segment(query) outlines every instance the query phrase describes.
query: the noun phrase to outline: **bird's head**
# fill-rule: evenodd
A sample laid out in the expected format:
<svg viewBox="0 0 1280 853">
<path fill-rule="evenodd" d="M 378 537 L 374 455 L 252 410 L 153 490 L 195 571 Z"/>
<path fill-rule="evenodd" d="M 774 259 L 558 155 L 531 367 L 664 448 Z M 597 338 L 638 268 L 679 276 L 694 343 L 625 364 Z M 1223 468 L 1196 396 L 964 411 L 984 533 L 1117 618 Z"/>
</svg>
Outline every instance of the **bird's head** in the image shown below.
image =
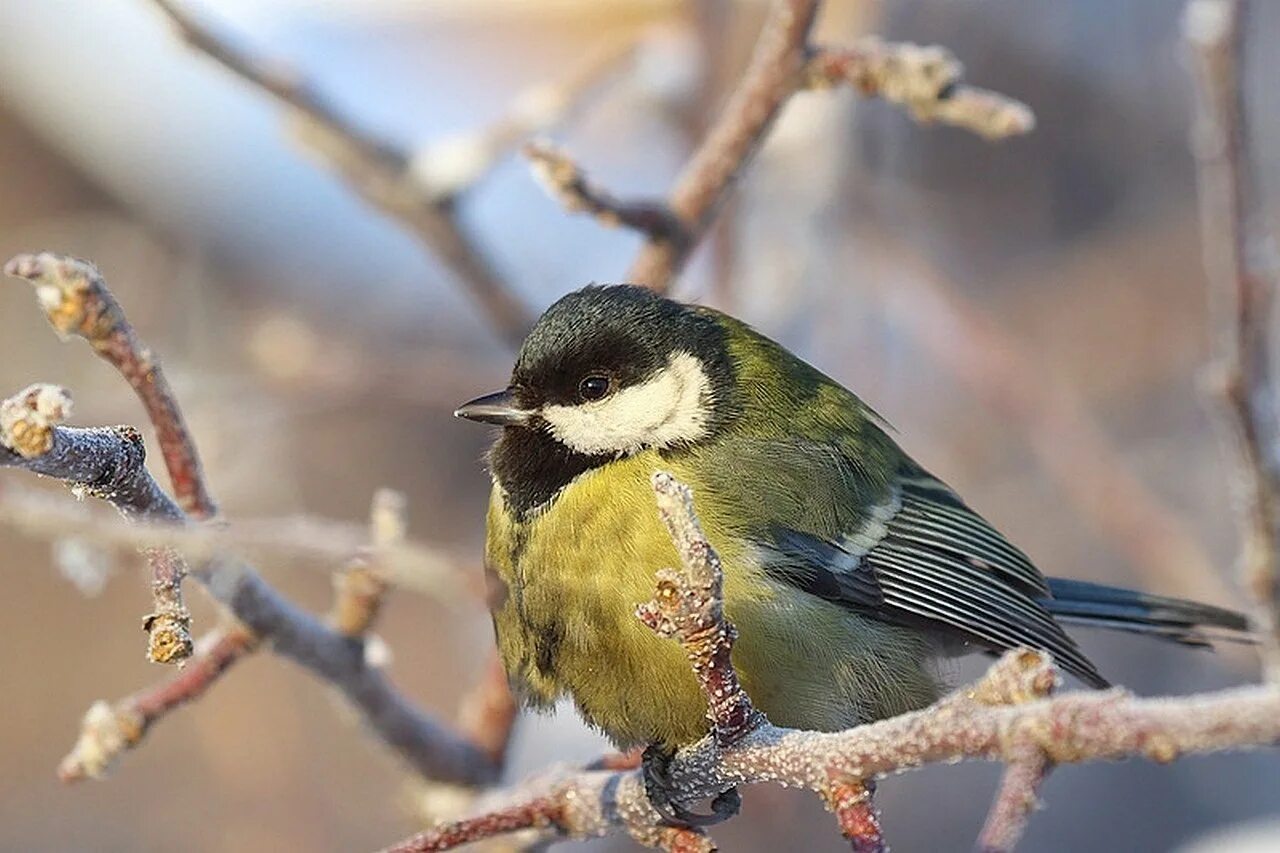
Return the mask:
<svg viewBox="0 0 1280 853">
<path fill-rule="evenodd" d="M 509 488 L 511 479 L 544 478 L 557 489 L 577 474 L 608 461 L 650 449 L 664 450 L 686 447 L 710 437 L 725 426 L 735 409 L 734 373 L 727 345 L 729 331 L 720 314 L 670 301 L 646 289 L 629 285 L 592 286 L 563 296 L 542 315 L 520 349 L 508 388 L 468 402 L 455 411 L 457 417 L 505 427 L 491 458 L 495 475 Z"/>
</svg>

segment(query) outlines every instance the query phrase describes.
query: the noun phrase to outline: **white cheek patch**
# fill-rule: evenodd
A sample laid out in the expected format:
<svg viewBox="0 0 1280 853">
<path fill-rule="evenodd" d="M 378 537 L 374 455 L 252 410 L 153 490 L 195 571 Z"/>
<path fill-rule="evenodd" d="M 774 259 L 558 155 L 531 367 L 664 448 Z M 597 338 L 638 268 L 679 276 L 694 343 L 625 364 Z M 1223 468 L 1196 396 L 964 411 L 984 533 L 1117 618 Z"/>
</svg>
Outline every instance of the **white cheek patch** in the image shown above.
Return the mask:
<svg viewBox="0 0 1280 853">
<path fill-rule="evenodd" d="M 667 365 L 645 382 L 616 392 L 601 400 L 572 406 L 550 405 L 543 408 L 541 414 L 553 436 L 568 447 L 585 454 L 634 453 L 646 447 L 663 448 L 679 443 L 694 441 L 706 435 L 712 385 L 699 361 L 692 354 L 681 352 L 672 356 Z"/>
</svg>

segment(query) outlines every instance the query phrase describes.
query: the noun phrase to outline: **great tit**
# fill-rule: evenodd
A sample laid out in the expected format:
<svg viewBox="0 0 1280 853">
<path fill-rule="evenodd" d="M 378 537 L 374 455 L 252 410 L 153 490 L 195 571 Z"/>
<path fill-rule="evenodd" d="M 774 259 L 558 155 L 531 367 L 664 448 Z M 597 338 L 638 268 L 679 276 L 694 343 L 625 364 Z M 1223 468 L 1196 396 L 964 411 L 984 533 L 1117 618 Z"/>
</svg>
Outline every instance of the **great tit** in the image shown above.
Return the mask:
<svg viewBox="0 0 1280 853">
<path fill-rule="evenodd" d="M 468 402 L 455 412 L 462 418 L 503 427 L 487 459 L 493 483 L 487 518 L 486 569 L 498 648 L 513 685 L 532 705 L 547 706 L 567 694 L 585 718 L 621 747 L 649 744 L 671 751 L 707 733 L 706 704 L 681 647 L 654 634 L 635 617 L 636 605 L 652 598 L 657 569 L 678 564 L 678 556 L 655 510 L 650 475 L 663 468 L 691 487 L 705 534 L 723 559 L 725 610 L 739 631 L 731 658 L 752 701 L 777 725 L 829 732 L 923 707 L 941 695 L 940 659 L 971 652 L 996 653 L 1022 645 L 1045 651 L 1065 670 L 1095 688 L 1108 682 L 1060 625 L 1067 622 L 1131 631 L 1200 646 L 1213 634 L 1247 631 L 1244 616 L 1217 607 L 1073 580 L 1044 577 L 1027 557 L 957 495 L 898 448 L 882 419 L 853 393 L 746 324 L 709 308 L 677 303 L 638 286 L 587 286 L 560 299 L 543 314 L 520 349 L 508 389 Z"/>
</svg>

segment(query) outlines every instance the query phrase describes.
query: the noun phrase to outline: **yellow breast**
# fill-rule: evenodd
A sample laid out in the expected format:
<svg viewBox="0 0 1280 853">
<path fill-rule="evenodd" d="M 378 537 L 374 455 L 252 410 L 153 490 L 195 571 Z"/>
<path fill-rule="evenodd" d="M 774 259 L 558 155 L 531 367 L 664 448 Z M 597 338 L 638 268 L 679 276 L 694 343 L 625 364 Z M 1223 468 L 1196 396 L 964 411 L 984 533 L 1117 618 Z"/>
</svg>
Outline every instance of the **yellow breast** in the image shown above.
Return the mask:
<svg viewBox="0 0 1280 853">
<path fill-rule="evenodd" d="M 747 690 L 759 707 L 777 724 L 831 730 L 927 703 L 938 691 L 924 667 L 928 644 L 915 633 L 876 622 L 767 578 L 751 558 L 748 546 L 734 534 L 733 518 L 721 518 L 724 502 L 700 498 L 698 477 L 679 463 L 647 451 L 588 472 L 569 484 L 549 508 L 518 522 L 508 511 L 496 486 L 489 507 L 486 560 L 494 589 L 491 601 L 500 653 L 508 673 L 534 703 L 547 704 L 568 693 L 586 718 L 621 746 L 655 742 L 675 747 L 696 740 L 706 732 L 705 703 L 679 644 L 658 637 L 636 619 L 635 606 L 652 598 L 658 569 L 677 566 L 678 556 L 657 515 L 649 476 L 662 467 L 693 488 L 700 519 L 724 566 L 726 611 L 740 631 L 732 657 Z"/>
</svg>

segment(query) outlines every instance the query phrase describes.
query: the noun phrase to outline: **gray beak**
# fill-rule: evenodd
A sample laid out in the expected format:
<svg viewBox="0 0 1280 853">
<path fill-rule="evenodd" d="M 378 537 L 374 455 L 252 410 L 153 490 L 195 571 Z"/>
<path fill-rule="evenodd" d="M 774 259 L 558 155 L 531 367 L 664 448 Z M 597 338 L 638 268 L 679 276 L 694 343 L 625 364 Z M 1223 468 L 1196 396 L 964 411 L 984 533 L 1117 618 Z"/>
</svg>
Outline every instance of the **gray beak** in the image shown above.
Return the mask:
<svg viewBox="0 0 1280 853">
<path fill-rule="evenodd" d="M 511 388 L 479 397 L 464 404 L 454 411 L 454 416 L 472 421 L 502 426 L 521 426 L 527 424 L 533 416 L 534 412 L 518 408 L 515 404 Z"/>
</svg>

